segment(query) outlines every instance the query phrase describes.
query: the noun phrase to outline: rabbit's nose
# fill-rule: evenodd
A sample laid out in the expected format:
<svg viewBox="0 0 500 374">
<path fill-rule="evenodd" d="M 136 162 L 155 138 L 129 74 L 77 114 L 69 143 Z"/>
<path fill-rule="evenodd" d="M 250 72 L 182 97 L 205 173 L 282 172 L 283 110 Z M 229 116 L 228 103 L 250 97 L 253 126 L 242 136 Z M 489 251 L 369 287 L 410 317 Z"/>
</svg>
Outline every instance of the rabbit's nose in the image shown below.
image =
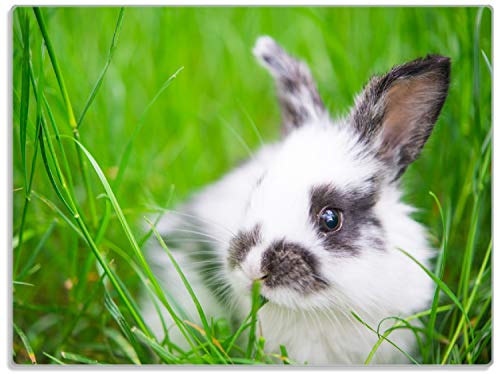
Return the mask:
<svg viewBox="0 0 500 374">
<path fill-rule="evenodd" d="M 262 266 L 262 258 L 263 248 L 255 247 L 248 253 L 246 258 L 240 265 L 243 272 L 248 279 L 252 281 L 258 280 L 262 280 L 266 278 L 268 274 L 267 272 L 263 271 Z"/>
<path fill-rule="evenodd" d="M 322 289 L 328 286 L 328 281 L 322 277 L 318 270 L 318 261 L 314 254 L 298 243 L 288 242 L 284 240 L 280 240 L 274 242 L 263 252 L 259 271 L 262 275 L 267 274 L 264 279 L 266 287 L 270 288 L 285 287 L 299 292 L 305 294 Z"/>
</svg>

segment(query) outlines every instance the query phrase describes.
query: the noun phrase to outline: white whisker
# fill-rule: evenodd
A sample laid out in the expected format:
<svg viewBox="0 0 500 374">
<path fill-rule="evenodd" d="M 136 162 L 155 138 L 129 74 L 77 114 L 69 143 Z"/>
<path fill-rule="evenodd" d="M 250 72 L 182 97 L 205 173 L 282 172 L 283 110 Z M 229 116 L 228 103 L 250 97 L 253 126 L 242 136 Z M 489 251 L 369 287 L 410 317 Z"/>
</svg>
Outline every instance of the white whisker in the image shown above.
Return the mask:
<svg viewBox="0 0 500 374">
<path fill-rule="evenodd" d="M 227 243 L 223 240 L 219 238 L 209 234 L 202 232 L 193 230 L 181 229 L 175 228 L 177 229 L 173 229 L 172 232 L 180 232 L 187 233 L 195 235 L 199 235 L 205 237 L 213 239 L 218 242 L 221 243 L 225 244 Z"/>
<path fill-rule="evenodd" d="M 167 214 L 171 214 L 184 217 L 185 218 L 193 218 L 202 222 L 206 223 L 210 225 L 215 225 L 219 227 L 217 228 L 223 229 L 228 232 L 232 237 L 236 234 L 234 232 L 225 226 L 221 224 L 221 223 L 214 220 L 209 220 L 205 218 L 203 218 L 197 215 L 190 214 L 186 212 L 179 211 L 171 209 L 166 209 L 163 211 Z"/>
</svg>

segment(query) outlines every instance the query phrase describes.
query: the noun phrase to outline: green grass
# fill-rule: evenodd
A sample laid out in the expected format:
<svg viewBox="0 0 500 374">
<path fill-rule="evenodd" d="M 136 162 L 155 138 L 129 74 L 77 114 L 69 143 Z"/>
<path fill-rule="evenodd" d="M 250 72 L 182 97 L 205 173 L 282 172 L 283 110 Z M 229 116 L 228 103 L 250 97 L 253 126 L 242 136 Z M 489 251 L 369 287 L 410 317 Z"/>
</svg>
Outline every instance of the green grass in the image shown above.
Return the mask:
<svg viewBox="0 0 500 374">
<path fill-rule="evenodd" d="M 153 227 L 146 233 L 143 216 L 158 215 L 204 185 L 218 179 L 264 141 L 273 141 L 279 134 L 279 114 L 271 79 L 255 62 L 250 52 L 257 35 L 269 34 L 310 65 L 324 100 L 334 116 L 345 114 L 370 74 L 381 73 L 394 65 L 432 52 L 450 56 L 453 61 L 451 91 L 435 130 L 422 155 L 404 177 L 405 200 L 421 209 L 415 217 L 429 228 L 437 256 L 435 271 L 424 269 L 437 284 L 432 307 L 402 319 L 386 316 L 394 324 L 387 330 L 368 325 L 353 312 L 362 325 L 380 338 L 366 359 L 367 365 L 380 345 L 395 329 L 409 328 L 418 336 L 419 353 L 409 359 L 423 364 L 483 364 L 491 361 L 491 9 L 485 8 L 174 8 L 16 8 L 13 19 L 13 211 L 13 317 L 14 321 L 13 361 L 22 364 L 128 363 L 193 363 L 218 364 L 294 363 L 283 346 L 279 352 L 265 352 L 265 337 L 257 337 L 258 284 L 253 291 L 253 305 L 246 320 L 238 327 L 222 319 L 210 320 L 185 280 L 203 325 L 193 325 L 154 277 L 141 249 L 146 237 L 159 238 Z M 168 338 L 158 342 L 141 314 L 137 299 L 140 292 L 146 292 L 169 311 L 191 348 L 183 350 Z M 175 263 L 175 257 L 161 244 Z"/>
</svg>

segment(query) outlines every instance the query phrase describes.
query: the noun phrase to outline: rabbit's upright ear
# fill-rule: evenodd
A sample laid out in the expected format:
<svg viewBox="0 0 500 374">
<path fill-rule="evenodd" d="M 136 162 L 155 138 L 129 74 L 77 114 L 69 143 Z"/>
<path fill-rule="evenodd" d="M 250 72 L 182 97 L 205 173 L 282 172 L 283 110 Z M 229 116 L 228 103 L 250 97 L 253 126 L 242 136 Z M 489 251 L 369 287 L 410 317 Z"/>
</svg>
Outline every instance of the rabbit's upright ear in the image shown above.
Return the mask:
<svg viewBox="0 0 500 374">
<path fill-rule="evenodd" d="M 442 56 L 430 55 L 425 58 L 415 60 L 393 68 L 389 73 L 384 76 L 372 78 L 358 98 L 351 114 L 350 121 L 359 134 L 362 141 L 375 147 L 378 157 L 389 165 L 394 180 L 398 179 L 403 173 L 408 165 L 417 158 L 431 133 L 448 93 L 450 70 L 450 59 Z"/>
<path fill-rule="evenodd" d="M 289 55 L 269 36 L 262 36 L 257 39 L 253 52 L 259 61 L 271 74 L 275 80 L 277 92 L 282 114 L 282 130 L 285 134 L 293 129 L 301 126 L 306 123 L 320 118 L 325 113 L 324 105 L 320 97 L 314 80 L 308 67 L 304 62 L 300 61 Z"/>
</svg>

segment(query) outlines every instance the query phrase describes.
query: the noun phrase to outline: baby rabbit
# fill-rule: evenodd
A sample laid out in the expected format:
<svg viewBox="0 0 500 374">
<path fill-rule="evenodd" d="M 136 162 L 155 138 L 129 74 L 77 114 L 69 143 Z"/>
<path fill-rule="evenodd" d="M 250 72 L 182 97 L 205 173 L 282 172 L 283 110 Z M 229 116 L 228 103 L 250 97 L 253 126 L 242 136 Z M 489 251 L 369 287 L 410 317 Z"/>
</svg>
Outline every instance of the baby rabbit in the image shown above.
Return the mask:
<svg viewBox="0 0 500 374">
<path fill-rule="evenodd" d="M 427 267 L 433 254 L 427 241 L 425 229 L 410 216 L 414 209 L 401 201 L 400 178 L 408 166 L 418 157 L 434 126 L 448 93 L 450 70 L 450 58 L 430 55 L 393 68 L 385 75 L 372 78 L 358 96 L 348 116 L 339 120 L 332 120 L 326 110 L 308 66 L 287 54 L 271 37 L 261 36 L 257 41 L 253 51 L 258 60 L 274 77 L 282 115 L 282 140 L 263 146 L 251 159 L 197 194 L 177 211 L 165 214 L 157 228 L 174 252 L 208 315 L 241 322 L 251 309 L 249 291 L 254 280 L 261 280 L 261 295 L 269 301 L 259 311 L 259 332 L 266 338 L 266 350 L 279 353 L 279 346 L 284 345 L 294 362 L 318 365 L 345 364 L 362 364 L 379 337 L 353 316 L 353 312 L 375 329 L 382 319 L 391 316 L 405 317 L 428 307 L 434 288 L 432 281 L 418 265 L 399 249 L 403 249 Z M 162 250 L 157 245 L 151 252 L 165 287 L 186 310 L 192 312 L 192 321 L 197 322 L 194 305 Z M 407 363 L 407 357 L 387 342 L 383 342 L 372 359 L 374 363 Z M 414 347 L 414 335 L 408 328 L 393 331 L 389 338 L 403 350 L 411 354 Z M 146 309 L 153 319 L 156 313 L 153 308 Z"/>
</svg>

